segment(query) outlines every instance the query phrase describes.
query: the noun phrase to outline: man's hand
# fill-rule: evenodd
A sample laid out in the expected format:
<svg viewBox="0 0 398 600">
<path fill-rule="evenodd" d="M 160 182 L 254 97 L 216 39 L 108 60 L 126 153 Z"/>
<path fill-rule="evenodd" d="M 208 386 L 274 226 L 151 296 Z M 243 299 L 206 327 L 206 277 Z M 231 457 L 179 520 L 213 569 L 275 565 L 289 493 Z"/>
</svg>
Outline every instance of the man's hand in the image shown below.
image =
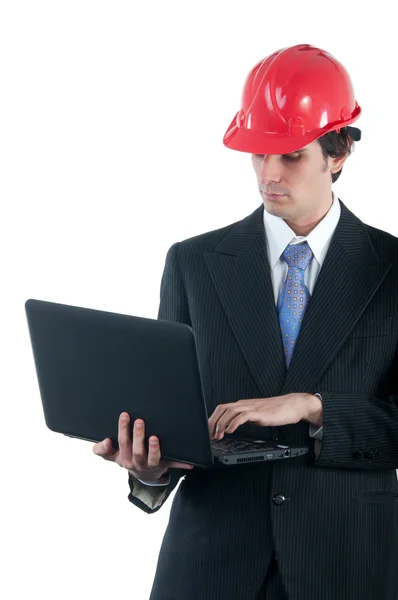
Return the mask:
<svg viewBox="0 0 398 600">
<path fill-rule="evenodd" d="M 194 469 L 193 465 L 186 464 L 178 461 L 163 459 L 161 455 L 159 439 L 155 436 L 149 437 L 149 449 L 147 453 L 145 443 L 145 422 L 141 419 L 135 419 L 131 440 L 130 427 L 130 414 L 124 412 L 119 416 L 118 435 L 118 441 L 119 449 L 112 448 L 112 441 L 108 438 L 93 445 L 93 452 L 106 460 L 114 462 L 120 466 L 130 471 L 136 478 L 151 482 L 158 482 L 170 468 L 189 469 Z"/>
<path fill-rule="evenodd" d="M 279 426 L 297 423 L 302 420 L 306 420 L 320 427 L 322 423 L 322 403 L 319 397 L 304 393 L 293 393 L 282 396 L 267 398 L 242 400 L 232 403 L 218 405 L 209 420 L 210 439 L 222 439 L 225 432 L 231 434 L 242 424 L 248 422 L 261 426 Z"/>
</svg>

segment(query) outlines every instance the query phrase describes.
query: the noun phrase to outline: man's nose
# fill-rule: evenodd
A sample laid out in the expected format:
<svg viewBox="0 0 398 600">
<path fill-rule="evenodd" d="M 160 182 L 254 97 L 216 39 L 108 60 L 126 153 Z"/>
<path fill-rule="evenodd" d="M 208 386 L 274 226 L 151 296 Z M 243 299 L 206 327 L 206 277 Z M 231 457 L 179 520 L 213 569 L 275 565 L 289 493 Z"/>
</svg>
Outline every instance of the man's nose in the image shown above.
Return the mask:
<svg viewBox="0 0 398 600">
<path fill-rule="evenodd" d="M 266 184 L 269 182 L 278 182 L 281 178 L 281 165 L 279 160 L 276 155 L 265 155 L 262 160 L 261 173 L 261 183 Z"/>
</svg>

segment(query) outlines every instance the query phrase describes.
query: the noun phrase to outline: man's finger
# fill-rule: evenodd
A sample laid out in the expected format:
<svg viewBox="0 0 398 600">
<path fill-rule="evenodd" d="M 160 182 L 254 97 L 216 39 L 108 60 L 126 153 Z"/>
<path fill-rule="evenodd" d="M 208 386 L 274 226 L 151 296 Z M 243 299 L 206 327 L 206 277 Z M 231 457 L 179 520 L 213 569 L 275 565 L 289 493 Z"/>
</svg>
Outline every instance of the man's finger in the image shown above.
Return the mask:
<svg viewBox="0 0 398 600">
<path fill-rule="evenodd" d="M 161 454 L 159 441 L 156 436 L 151 436 L 149 439 L 149 448 L 147 461 L 148 463 L 148 467 L 153 469 L 158 468 L 161 458 Z"/>
<path fill-rule="evenodd" d="M 112 451 L 112 444 L 109 438 L 106 438 L 106 439 L 100 442 L 95 443 L 93 447 L 93 453 L 99 456 L 103 456 L 106 455 Z"/>
<path fill-rule="evenodd" d="M 147 452 L 145 446 L 145 422 L 141 419 L 136 419 L 134 423 L 133 440 L 132 448 L 133 462 L 136 468 L 140 470 L 144 470 L 147 466 Z"/>
<path fill-rule="evenodd" d="M 223 413 L 217 421 L 213 429 L 213 435 L 218 439 L 223 436 L 226 428 L 232 421 L 237 422 L 236 419 L 238 419 L 242 412 L 247 412 L 247 409 L 245 410 L 246 407 L 241 405 L 237 406 L 234 402 L 233 404 L 228 405 L 228 407 Z M 248 419 L 245 418 L 244 421 Z"/>
<path fill-rule="evenodd" d="M 130 417 L 128 413 L 121 413 L 119 417 L 118 434 L 118 440 L 120 456 L 120 465 L 125 468 L 132 468 L 132 446 L 130 432 Z"/>
<path fill-rule="evenodd" d="M 209 420 L 209 430 L 211 439 L 213 439 L 218 425 L 218 423 L 221 418 L 231 405 L 232 404 L 224 404 L 222 405 L 218 405 Z"/>
<path fill-rule="evenodd" d="M 177 461 L 168 461 L 166 465 L 170 468 L 194 469 L 194 466 L 189 464 L 181 463 Z"/>
</svg>

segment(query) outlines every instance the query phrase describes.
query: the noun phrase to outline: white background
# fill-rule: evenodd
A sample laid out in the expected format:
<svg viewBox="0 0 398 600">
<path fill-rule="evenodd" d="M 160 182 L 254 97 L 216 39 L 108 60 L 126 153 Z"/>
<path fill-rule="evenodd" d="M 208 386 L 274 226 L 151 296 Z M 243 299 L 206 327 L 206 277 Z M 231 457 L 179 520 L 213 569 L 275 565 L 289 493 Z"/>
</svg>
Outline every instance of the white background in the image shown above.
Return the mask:
<svg viewBox="0 0 398 600">
<path fill-rule="evenodd" d="M 352 211 L 365 222 L 398 236 L 396 179 L 397 155 L 395 134 L 396 70 L 397 48 L 393 5 L 380 1 L 376 5 L 345 1 L 278 3 L 252 1 L 148 2 L 87 0 L 7 1 L 0 3 L 0 193 L 1 309 L 0 313 L 1 375 L 1 543 L 3 552 L 0 596 L 7 598 L 76 599 L 149 598 L 159 550 L 174 494 L 159 513 L 147 515 L 128 501 L 127 471 L 92 454 L 92 443 L 71 439 L 49 431 L 44 421 L 24 311 L 25 299 L 35 298 L 153 318 L 157 316 L 160 281 L 168 248 L 175 242 L 232 223 L 252 213 L 261 203 L 249 154 L 230 151 L 223 146 L 222 137 L 239 107 L 243 82 L 254 63 L 280 48 L 306 42 L 329 51 L 349 69 L 363 114 L 355 124 L 364 134 L 333 189 Z"/>
</svg>

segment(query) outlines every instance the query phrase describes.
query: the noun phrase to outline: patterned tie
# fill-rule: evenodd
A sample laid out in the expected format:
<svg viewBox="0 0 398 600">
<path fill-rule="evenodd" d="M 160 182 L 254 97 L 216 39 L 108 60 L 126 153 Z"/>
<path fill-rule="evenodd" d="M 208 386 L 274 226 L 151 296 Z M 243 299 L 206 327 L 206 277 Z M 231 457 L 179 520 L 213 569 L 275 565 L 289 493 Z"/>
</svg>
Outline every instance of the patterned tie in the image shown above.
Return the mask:
<svg viewBox="0 0 398 600">
<path fill-rule="evenodd" d="M 288 271 L 286 279 L 278 301 L 278 311 L 286 363 L 287 367 L 289 367 L 295 345 L 310 296 L 309 290 L 304 282 L 304 273 L 310 262 L 313 257 L 313 254 L 307 242 L 303 242 L 299 244 L 289 244 L 283 252 L 283 256 L 288 265 Z"/>
</svg>

